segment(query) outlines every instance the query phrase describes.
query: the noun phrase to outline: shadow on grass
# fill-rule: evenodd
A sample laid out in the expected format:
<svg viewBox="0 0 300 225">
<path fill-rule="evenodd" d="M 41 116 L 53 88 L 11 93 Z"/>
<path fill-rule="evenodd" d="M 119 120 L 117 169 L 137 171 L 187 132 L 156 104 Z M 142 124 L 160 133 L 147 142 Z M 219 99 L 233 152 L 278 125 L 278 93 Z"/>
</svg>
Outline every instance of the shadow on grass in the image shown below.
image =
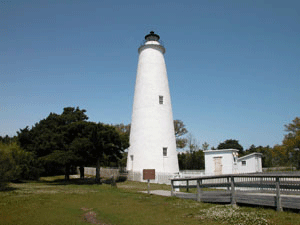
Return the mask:
<svg viewBox="0 0 300 225">
<path fill-rule="evenodd" d="M 62 178 L 61 179 L 47 180 L 42 180 L 39 182 L 55 185 L 90 185 L 99 184 L 98 182 L 97 184 L 94 178 L 87 178 L 83 179 L 77 178 L 73 179 L 75 178 L 68 180 L 66 180 Z"/>
<path fill-rule="evenodd" d="M 39 182 L 55 185 L 94 185 L 109 184 L 113 185 L 114 184 L 124 182 L 127 180 L 125 179 L 120 177 L 117 181 L 115 181 L 110 178 L 104 179 L 106 178 L 101 178 L 100 183 L 98 182 L 96 182 L 95 178 L 87 178 L 83 179 L 77 178 L 73 178 L 69 180 L 65 180 L 64 178 L 60 178 L 52 180 L 42 180 Z"/>
<path fill-rule="evenodd" d="M 0 183 L 0 192 L 6 192 L 13 191 L 17 190 L 17 188 L 11 187 L 6 183 Z"/>
</svg>

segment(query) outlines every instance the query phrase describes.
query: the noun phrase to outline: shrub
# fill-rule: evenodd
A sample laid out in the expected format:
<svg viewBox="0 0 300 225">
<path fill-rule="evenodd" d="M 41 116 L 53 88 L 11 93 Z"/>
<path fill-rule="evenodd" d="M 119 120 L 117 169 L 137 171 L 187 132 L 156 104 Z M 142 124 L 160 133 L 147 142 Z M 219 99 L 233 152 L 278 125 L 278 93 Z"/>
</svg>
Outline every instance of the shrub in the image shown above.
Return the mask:
<svg viewBox="0 0 300 225">
<path fill-rule="evenodd" d="M 36 160 L 33 154 L 25 151 L 20 148 L 16 143 L 6 144 L 0 143 L 0 181 L 1 183 L 14 180 L 19 180 L 23 179 L 27 180 L 30 179 L 30 180 L 39 178 L 39 174 L 41 173 L 41 169 L 40 169 L 38 160 Z"/>
</svg>

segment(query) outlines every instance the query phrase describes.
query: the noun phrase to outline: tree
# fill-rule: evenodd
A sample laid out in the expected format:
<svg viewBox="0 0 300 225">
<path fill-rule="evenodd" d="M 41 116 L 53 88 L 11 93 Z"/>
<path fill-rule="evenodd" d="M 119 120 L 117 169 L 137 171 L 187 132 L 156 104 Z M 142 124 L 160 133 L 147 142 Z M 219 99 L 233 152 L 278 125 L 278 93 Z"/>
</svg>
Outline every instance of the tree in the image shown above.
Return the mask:
<svg viewBox="0 0 300 225">
<path fill-rule="evenodd" d="M 226 140 L 218 145 L 217 149 L 235 149 L 239 150 L 239 155 L 243 156 L 244 154 L 243 148 L 238 142 L 238 140 L 237 140 L 230 139 Z"/>
<path fill-rule="evenodd" d="M 187 144 L 188 140 L 186 138 L 182 138 L 182 136 L 188 133 L 187 129 L 185 127 L 184 123 L 180 120 L 175 120 L 173 121 L 174 123 L 174 128 L 176 140 L 176 147 L 181 149 L 185 147 Z"/>
<path fill-rule="evenodd" d="M 188 133 L 187 129 L 185 127 L 184 123 L 180 120 L 175 120 L 173 121 L 174 125 L 174 129 L 176 140 L 176 146 L 178 149 L 182 149 L 186 147 L 188 140 L 187 138 L 181 137 Z M 113 125 L 123 136 L 125 142 L 124 142 L 125 144 L 127 139 L 129 143 L 130 132 L 131 124 L 125 125 L 123 123 L 119 124 Z"/>
<path fill-rule="evenodd" d="M 198 151 L 188 152 L 183 152 L 179 154 L 178 153 L 178 158 L 179 166 L 180 170 L 200 170 L 205 168 L 204 161 L 204 154 L 202 150 L 196 150 Z"/>
<path fill-rule="evenodd" d="M 61 165 L 65 167 L 65 178 L 69 179 L 70 166 L 76 164 L 80 157 L 71 147 L 74 140 L 78 137 L 85 125 L 84 123 L 88 118 L 85 114 L 86 110 L 81 110 L 78 108 L 70 107 L 66 107 L 61 115 L 50 113 L 48 117 L 35 124 L 30 130 L 28 127 L 18 132 L 18 139 L 21 146 L 23 148 L 27 151 L 32 152 L 35 156 L 43 161 L 44 165 L 51 164 Z"/>
<path fill-rule="evenodd" d="M 129 139 L 130 134 L 131 124 L 124 125 L 123 123 L 119 124 L 111 125 L 114 126 L 120 133 L 125 134 L 128 136 Z"/>
<path fill-rule="evenodd" d="M 187 146 L 188 150 L 190 153 L 200 150 L 199 146 L 197 142 L 197 141 L 192 134 L 189 134 L 187 138 Z"/>
<path fill-rule="evenodd" d="M 296 117 L 290 124 L 286 125 L 285 126 L 285 131 L 288 132 L 285 136 L 283 141 L 283 145 L 286 146 L 291 152 L 291 150 L 300 149 L 300 118 L 298 117 Z"/>
<path fill-rule="evenodd" d="M 37 179 L 41 171 L 39 167 L 38 161 L 34 158 L 33 154 L 25 151 L 19 147 L 19 145 L 15 142 L 8 144 L 0 143 L 0 185 L 7 181 L 13 180 L 28 179 Z"/>
<path fill-rule="evenodd" d="M 76 160 L 77 166 L 79 166 L 80 175 L 80 179 L 84 179 L 84 166 L 89 166 L 94 165 L 91 159 L 92 157 L 89 152 L 92 147 L 92 143 L 90 141 L 88 137 L 88 133 L 83 133 L 83 134 L 75 138 L 71 144 L 70 149 L 74 154 L 78 156 L 78 159 Z"/>
<path fill-rule="evenodd" d="M 125 145 L 121 147 L 124 149 L 125 149 L 129 147 L 130 130 L 131 126 L 130 124 L 126 125 L 125 125 L 121 123 L 122 124 L 113 125 L 119 134 L 122 141 L 122 144 Z"/>
<path fill-rule="evenodd" d="M 7 135 L 4 137 L 0 136 L 0 142 L 5 143 L 3 144 L 7 144 L 12 143 L 16 141 L 16 136 L 12 137 L 10 137 Z"/>
<path fill-rule="evenodd" d="M 122 158 L 122 153 L 128 146 L 128 142 L 124 142 L 124 140 L 120 134 L 115 127 L 108 125 L 103 124 L 99 123 L 93 125 L 89 138 L 89 139 L 92 144 L 90 151 L 90 154 L 95 158 L 96 162 L 96 182 L 100 184 L 100 168 L 101 160 L 105 159 L 114 160 L 116 161 Z"/>
<path fill-rule="evenodd" d="M 123 133 L 112 126 L 100 123 L 88 122 L 87 119 L 86 110 L 81 110 L 78 108 L 66 107 L 61 115 L 52 113 L 46 118 L 37 123 L 30 129 L 27 127 L 19 132 L 18 133 L 18 139 L 22 147 L 33 154 L 43 162 L 45 167 L 51 167 L 63 166 L 65 169 L 65 179 L 69 180 L 70 168 L 73 166 L 80 166 L 81 178 L 83 178 L 84 171 L 82 171 L 83 166 L 87 164 L 92 165 L 96 165 L 96 181 L 100 183 L 100 165 L 109 165 L 111 161 L 117 163 L 122 157 L 122 151 L 128 147 L 128 133 Z"/>
<path fill-rule="evenodd" d="M 189 134 L 187 138 L 186 137 L 187 142 L 186 146 L 187 151 L 182 153 L 178 154 L 178 158 L 179 166 L 180 170 L 195 170 L 204 169 L 204 155 L 203 150 L 201 150 L 198 144 L 196 139 L 194 138 L 192 134 Z"/>
<path fill-rule="evenodd" d="M 280 165 L 284 165 L 279 161 L 280 157 L 275 151 L 274 153 L 274 149 L 268 146 L 260 146 L 256 147 L 255 145 L 251 145 L 245 152 L 245 154 L 249 154 L 257 152 L 258 153 L 262 153 L 262 167 L 271 167 Z"/>
<path fill-rule="evenodd" d="M 296 117 L 290 124 L 286 125 L 284 125 L 285 127 L 285 131 L 288 132 L 285 136 L 283 140 L 283 145 L 286 149 L 287 150 L 287 154 L 290 154 L 294 156 L 294 161 L 296 161 L 297 167 L 297 169 L 300 169 L 299 151 L 300 147 L 300 118 L 298 117 Z"/>
<path fill-rule="evenodd" d="M 205 141 L 202 145 L 202 150 L 208 150 L 209 146 L 210 145 L 206 142 Z"/>
<path fill-rule="evenodd" d="M 182 136 L 188 133 L 187 129 L 185 127 L 184 123 L 180 120 L 174 120 L 173 123 L 174 121 L 174 126 L 175 136 L 178 137 Z"/>
</svg>

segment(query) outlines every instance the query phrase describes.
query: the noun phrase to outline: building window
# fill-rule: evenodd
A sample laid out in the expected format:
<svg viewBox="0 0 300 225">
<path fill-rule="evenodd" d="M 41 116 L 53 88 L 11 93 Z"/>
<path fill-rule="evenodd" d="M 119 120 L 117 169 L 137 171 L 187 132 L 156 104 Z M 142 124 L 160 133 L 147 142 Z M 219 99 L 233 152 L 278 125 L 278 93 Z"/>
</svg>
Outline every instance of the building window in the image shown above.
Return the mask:
<svg viewBox="0 0 300 225">
<path fill-rule="evenodd" d="M 242 161 L 242 165 L 245 166 L 246 166 L 246 161 Z"/>
<path fill-rule="evenodd" d="M 130 155 L 131 161 L 135 160 L 134 159 L 134 156 L 132 155 Z"/>
<path fill-rule="evenodd" d="M 159 104 L 163 104 L 163 96 L 159 96 Z"/>
<path fill-rule="evenodd" d="M 167 147 L 164 147 L 163 150 L 163 156 L 167 156 Z"/>
</svg>

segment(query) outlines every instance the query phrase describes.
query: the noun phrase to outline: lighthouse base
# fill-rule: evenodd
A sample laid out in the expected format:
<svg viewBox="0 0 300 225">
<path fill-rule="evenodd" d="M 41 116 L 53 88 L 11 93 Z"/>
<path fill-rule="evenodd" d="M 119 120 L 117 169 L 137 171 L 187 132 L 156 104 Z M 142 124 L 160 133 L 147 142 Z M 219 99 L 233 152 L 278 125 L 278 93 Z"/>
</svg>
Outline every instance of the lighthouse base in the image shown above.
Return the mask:
<svg viewBox="0 0 300 225">
<path fill-rule="evenodd" d="M 170 179 L 174 178 L 179 177 L 179 172 L 177 173 L 169 173 L 159 172 L 155 172 L 155 178 L 154 180 L 150 180 L 151 183 L 166 184 L 170 185 L 171 184 L 171 180 Z M 143 180 L 143 174 L 142 172 L 134 171 L 128 171 L 128 175 L 127 179 L 131 181 L 146 182 L 147 182 L 147 180 Z"/>
</svg>

